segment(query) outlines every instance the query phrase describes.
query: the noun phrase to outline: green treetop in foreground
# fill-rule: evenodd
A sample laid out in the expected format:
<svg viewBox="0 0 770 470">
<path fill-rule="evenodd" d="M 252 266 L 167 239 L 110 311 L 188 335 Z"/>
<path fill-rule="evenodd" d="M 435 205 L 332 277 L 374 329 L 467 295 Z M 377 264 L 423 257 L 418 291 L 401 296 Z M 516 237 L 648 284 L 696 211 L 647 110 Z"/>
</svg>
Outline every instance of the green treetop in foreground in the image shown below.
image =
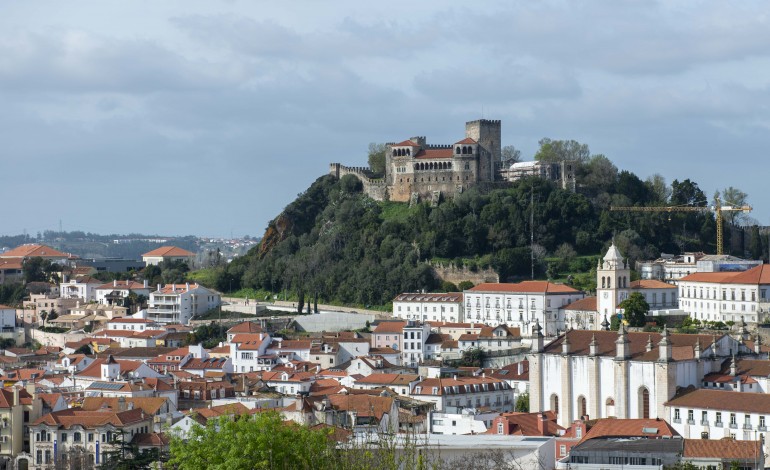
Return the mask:
<svg viewBox="0 0 770 470">
<path fill-rule="evenodd" d="M 619 308 L 624 309 L 624 315 L 630 326 L 637 327 L 643 327 L 646 323 L 646 315 L 649 310 L 649 305 L 641 293 L 636 292 L 631 294 L 628 298 L 624 300 L 619 304 Z"/>
<path fill-rule="evenodd" d="M 206 426 L 193 426 L 188 437 L 173 436 L 170 445 L 171 463 L 181 470 L 206 469 L 215 470 L 262 469 L 327 469 L 335 468 L 335 441 L 331 440 L 327 431 L 323 430 L 315 431 L 303 426 L 284 424 L 279 414 L 271 411 L 248 416 L 243 416 L 233 419 L 224 417 L 208 421 Z"/>
</svg>

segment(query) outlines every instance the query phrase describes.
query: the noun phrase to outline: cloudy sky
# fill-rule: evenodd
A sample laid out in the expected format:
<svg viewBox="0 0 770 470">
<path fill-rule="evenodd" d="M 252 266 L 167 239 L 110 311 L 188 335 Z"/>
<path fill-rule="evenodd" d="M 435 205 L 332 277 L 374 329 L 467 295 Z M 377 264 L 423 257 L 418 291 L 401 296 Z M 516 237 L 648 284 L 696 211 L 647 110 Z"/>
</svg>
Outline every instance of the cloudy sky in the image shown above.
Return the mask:
<svg viewBox="0 0 770 470">
<path fill-rule="evenodd" d="M 429 143 L 452 143 L 464 137 L 464 122 L 482 117 L 503 120 L 503 145 L 516 145 L 529 160 L 542 137 L 577 140 L 643 178 L 659 172 L 669 180 L 691 178 L 709 195 L 731 184 L 747 192 L 758 222 L 770 225 L 767 191 L 770 141 L 770 6 L 765 2 L 533 1 L 396 1 L 378 2 L 138 0 L 3 2 L 0 8 L 0 194 L 4 202 L 1 235 L 59 229 L 111 233 L 223 236 L 261 235 L 268 221 L 335 161 L 363 166 L 369 142 L 399 141 L 414 135 L 427 135 Z"/>
</svg>

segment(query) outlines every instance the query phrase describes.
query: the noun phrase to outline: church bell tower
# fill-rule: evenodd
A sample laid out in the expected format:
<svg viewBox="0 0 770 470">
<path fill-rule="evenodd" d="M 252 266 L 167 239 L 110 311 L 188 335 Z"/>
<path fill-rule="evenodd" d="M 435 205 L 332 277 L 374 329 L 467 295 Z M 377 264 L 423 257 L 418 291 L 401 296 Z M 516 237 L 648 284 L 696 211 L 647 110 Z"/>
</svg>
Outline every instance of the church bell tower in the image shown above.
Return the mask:
<svg viewBox="0 0 770 470">
<path fill-rule="evenodd" d="M 610 317 L 615 314 L 615 310 L 618 304 L 628 297 L 628 284 L 630 280 L 630 268 L 615 245 L 613 240 L 613 242 L 603 259 L 598 262 L 597 269 L 597 306 L 599 315 Z"/>
</svg>

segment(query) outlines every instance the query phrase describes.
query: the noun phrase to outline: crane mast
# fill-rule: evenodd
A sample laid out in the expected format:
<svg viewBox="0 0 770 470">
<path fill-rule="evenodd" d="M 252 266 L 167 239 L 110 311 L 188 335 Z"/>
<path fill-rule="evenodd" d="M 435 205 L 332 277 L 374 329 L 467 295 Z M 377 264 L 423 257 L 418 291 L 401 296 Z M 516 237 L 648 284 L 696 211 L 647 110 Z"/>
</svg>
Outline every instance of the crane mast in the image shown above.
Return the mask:
<svg viewBox="0 0 770 470">
<path fill-rule="evenodd" d="M 723 212 L 741 212 L 746 213 L 751 211 L 752 207 L 748 205 L 738 206 L 722 206 L 721 201 L 717 197 L 715 205 L 711 207 L 705 206 L 611 206 L 610 211 L 648 212 L 694 212 L 711 211 L 715 213 L 717 238 L 716 243 L 717 251 L 717 255 L 724 255 L 723 244 Z"/>
</svg>

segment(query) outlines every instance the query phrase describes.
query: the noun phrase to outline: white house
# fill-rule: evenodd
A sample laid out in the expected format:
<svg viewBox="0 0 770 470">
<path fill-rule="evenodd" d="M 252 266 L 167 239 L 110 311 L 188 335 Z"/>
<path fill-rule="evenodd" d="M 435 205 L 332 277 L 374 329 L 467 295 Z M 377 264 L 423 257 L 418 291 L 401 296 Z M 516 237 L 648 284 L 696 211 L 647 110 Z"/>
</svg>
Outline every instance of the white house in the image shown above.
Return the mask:
<svg viewBox="0 0 770 470">
<path fill-rule="evenodd" d="M 399 295 L 393 299 L 393 317 L 407 320 L 453 322 L 461 322 L 463 317 L 463 293 L 405 293 Z"/>
<path fill-rule="evenodd" d="M 158 285 L 156 290 L 149 294 L 149 306 L 147 310 L 148 319 L 162 323 L 170 324 L 175 323 L 186 325 L 193 317 L 207 312 L 220 306 L 221 302 L 220 294 L 197 284 L 176 284 Z"/>
<path fill-rule="evenodd" d="M 84 277 L 80 278 L 76 278 L 60 284 L 60 298 L 80 299 L 86 302 L 92 302 L 97 301 L 95 290 L 104 284 L 103 282 L 95 278 L 89 277 Z"/>
<path fill-rule="evenodd" d="M 430 378 L 422 381 L 412 387 L 411 397 L 422 401 L 434 403 L 436 411 L 443 411 L 449 407 L 478 408 L 484 406 L 500 412 L 512 411 L 514 406 L 513 397 L 513 390 L 507 382 L 487 376 L 476 376 L 474 377 Z"/>
<path fill-rule="evenodd" d="M 230 357 L 232 360 L 233 371 L 238 373 L 269 370 L 274 367 L 276 363 L 276 359 L 275 355 L 268 355 L 266 351 L 272 340 L 271 336 L 266 333 L 241 333 L 235 335 L 230 342 Z"/>
<path fill-rule="evenodd" d="M 142 255 L 142 259 L 147 266 L 153 265 L 157 265 L 164 261 L 181 261 L 188 264 L 189 267 L 193 268 L 193 262 L 195 257 L 195 253 L 173 246 L 163 246 Z"/>
<path fill-rule="evenodd" d="M 128 280 L 124 281 L 113 280 L 115 281 L 103 284 L 94 289 L 94 293 L 96 301 L 101 304 L 123 304 L 123 300 L 133 291 L 138 297 L 139 295 L 147 297 L 151 294 L 146 280 L 142 283 Z"/>
<path fill-rule="evenodd" d="M 680 308 L 692 317 L 702 321 L 739 321 L 743 318 L 749 324 L 761 323 L 770 308 L 770 268 L 767 263 L 742 272 L 695 273 L 680 279 L 678 287 L 679 291 Z"/>
<path fill-rule="evenodd" d="M 764 442 L 764 454 L 770 452 L 766 437 L 770 415 L 770 395 L 719 390 L 700 389 L 687 392 L 673 398 L 665 403 L 666 411 L 665 418 L 677 432 L 686 438 L 719 440 L 725 438 L 741 441 L 756 441 L 761 438 Z"/>
</svg>

